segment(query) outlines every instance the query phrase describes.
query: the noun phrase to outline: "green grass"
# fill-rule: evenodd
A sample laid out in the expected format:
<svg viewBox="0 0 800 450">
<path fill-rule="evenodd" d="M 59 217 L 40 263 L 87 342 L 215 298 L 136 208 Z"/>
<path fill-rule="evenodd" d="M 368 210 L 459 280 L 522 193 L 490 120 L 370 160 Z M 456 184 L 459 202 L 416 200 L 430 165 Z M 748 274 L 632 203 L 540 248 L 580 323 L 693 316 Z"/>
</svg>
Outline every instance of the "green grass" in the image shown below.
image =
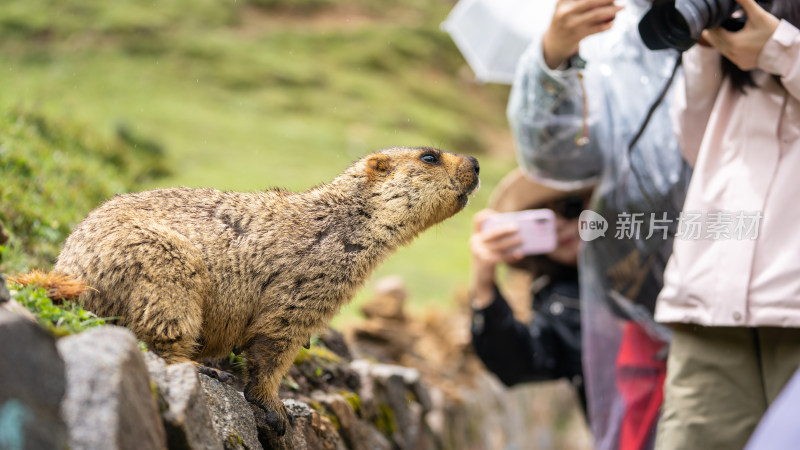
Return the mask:
<svg viewBox="0 0 800 450">
<path fill-rule="evenodd" d="M 462 75 L 464 62 L 448 36 L 438 29 L 453 3 L 416 0 L 381 2 L 366 0 L 245 1 L 133 0 L 102 2 L 98 0 L 6 0 L 0 8 L 0 111 L 33 109 L 55 120 L 83 124 L 100 140 L 120 140 L 120 126 L 137 136 L 137 149 L 149 143 L 163 149 L 171 175 L 103 189 L 105 194 L 128 189 L 183 185 L 249 191 L 278 186 L 301 191 L 333 178 L 352 161 L 373 150 L 393 146 L 431 145 L 478 157 L 482 166 L 482 189 L 465 211 L 432 229 L 385 262 L 372 278 L 399 273 L 408 282 L 412 306 L 450 305 L 454 292 L 466 284 L 468 269 L 467 242 L 472 214 L 484 204 L 491 188 L 514 163 L 512 148 L 498 150 L 491 137 L 507 132 L 504 111 L 507 87 L 478 85 Z M 75 216 L 86 213 L 97 200 L 97 194 L 87 193 L 88 202 L 67 206 L 77 213 L 57 222 L 60 227 L 75 225 Z M 369 294 L 370 282 L 339 319 L 346 320 Z M 94 179 L 112 184 L 116 176 L 87 166 Z M 25 260 L 14 254 L 5 260 Z M 64 238 L 62 229 L 53 240 Z"/>
<path fill-rule="evenodd" d="M 11 298 L 32 313 L 41 325 L 47 329 L 57 337 L 75 334 L 90 328 L 107 324 L 106 320 L 98 317 L 92 313 L 85 310 L 79 305 L 73 302 L 53 303 L 47 296 L 47 291 L 43 288 L 33 286 L 27 287 L 12 285 L 10 290 Z"/>
<path fill-rule="evenodd" d="M 12 238 L 5 246 L 0 246 L 5 270 L 20 271 L 27 268 L 49 268 L 54 262 L 62 243 L 73 227 L 88 211 L 112 195 L 133 189 L 169 172 L 160 149 L 128 130 L 120 127 L 113 138 L 103 138 L 89 129 L 69 120 L 54 120 L 35 111 L 11 110 L 0 113 L 0 221 L 10 233 Z"/>
</svg>

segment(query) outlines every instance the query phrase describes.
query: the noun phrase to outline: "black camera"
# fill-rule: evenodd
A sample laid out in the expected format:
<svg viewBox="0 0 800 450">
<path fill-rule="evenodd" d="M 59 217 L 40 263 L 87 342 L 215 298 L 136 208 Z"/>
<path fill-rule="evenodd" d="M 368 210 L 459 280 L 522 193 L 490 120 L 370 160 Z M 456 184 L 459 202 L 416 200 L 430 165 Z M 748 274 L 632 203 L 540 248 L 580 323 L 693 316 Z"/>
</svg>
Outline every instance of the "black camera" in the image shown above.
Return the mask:
<svg viewBox="0 0 800 450">
<path fill-rule="evenodd" d="M 682 51 L 687 50 L 699 40 L 702 30 L 721 26 L 731 31 L 738 31 L 744 25 L 745 17 L 732 17 L 734 12 L 741 7 L 735 0 L 654 0 L 653 5 L 639 23 L 639 33 L 646 46 L 652 50 L 672 48 Z"/>
</svg>

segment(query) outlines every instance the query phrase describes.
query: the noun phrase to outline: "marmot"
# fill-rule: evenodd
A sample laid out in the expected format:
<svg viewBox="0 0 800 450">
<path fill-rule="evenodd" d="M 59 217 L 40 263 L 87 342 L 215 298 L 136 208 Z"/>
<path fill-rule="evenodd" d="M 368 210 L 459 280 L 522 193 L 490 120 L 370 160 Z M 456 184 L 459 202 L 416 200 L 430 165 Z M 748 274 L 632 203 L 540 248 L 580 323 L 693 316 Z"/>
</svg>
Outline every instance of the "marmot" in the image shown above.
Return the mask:
<svg viewBox="0 0 800 450">
<path fill-rule="evenodd" d="M 333 181 L 300 193 L 277 189 L 248 193 L 186 188 L 160 189 L 116 196 L 89 213 L 66 240 L 53 272 L 77 277 L 91 287 L 81 297 L 84 307 L 102 317 L 116 317 L 169 364 L 227 355 L 234 349 L 244 350 L 249 366 L 249 379 L 244 396 L 264 409 L 275 431 L 284 433 L 288 415 L 278 397 L 278 387 L 294 358 L 313 333 L 320 332 L 345 301 L 349 301 L 379 262 L 401 245 L 407 244 L 420 232 L 462 210 L 479 183 L 477 159 L 432 148 L 392 148 L 370 154 L 354 163 Z"/>
</svg>

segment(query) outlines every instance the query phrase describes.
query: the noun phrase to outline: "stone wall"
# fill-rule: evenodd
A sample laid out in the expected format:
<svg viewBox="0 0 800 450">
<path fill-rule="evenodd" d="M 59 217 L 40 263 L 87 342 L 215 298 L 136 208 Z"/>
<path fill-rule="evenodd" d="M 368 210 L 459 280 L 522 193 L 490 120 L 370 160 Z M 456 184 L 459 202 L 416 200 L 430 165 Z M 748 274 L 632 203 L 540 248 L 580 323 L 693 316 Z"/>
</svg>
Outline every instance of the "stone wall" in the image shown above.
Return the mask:
<svg viewBox="0 0 800 450">
<path fill-rule="evenodd" d="M 241 391 L 246 377 L 231 361 L 216 362 L 217 367 L 236 375 L 225 383 L 198 373 L 193 363 L 168 365 L 152 352 L 143 352 L 129 329 L 108 325 L 57 340 L 27 316 L 9 311 L 12 300 L 0 308 L 0 449 L 14 450 L 48 448 L 101 449 L 483 449 L 590 448 L 586 427 L 566 383 L 539 384 L 510 389 L 504 387 L 482 367 L 469 348 L 468 315 L 432 311 L 421 317 L 411 317 L 402 310 L 403 290 L 384 289 L 365 309 L 365 321 L 349 330 L 346 337 L 330 329 L 312 348 L 299 354 L 279 393 L 292 418 L 292 427 L 280 437 L 267 426 L 264 412 L 245 401 Z"/>
</svg>

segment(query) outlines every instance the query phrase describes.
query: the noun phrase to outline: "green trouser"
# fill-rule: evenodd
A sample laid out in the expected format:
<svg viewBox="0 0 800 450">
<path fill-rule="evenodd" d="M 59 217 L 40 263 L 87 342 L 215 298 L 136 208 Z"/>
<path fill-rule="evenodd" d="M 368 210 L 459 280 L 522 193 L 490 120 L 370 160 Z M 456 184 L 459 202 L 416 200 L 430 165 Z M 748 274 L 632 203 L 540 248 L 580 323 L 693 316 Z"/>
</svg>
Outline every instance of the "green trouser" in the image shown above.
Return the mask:
<svg viewBox="0 0 800 450">
<path fill-rule="evenodd" d="M 689 450 L 693 449 L 712 450 L 734 450 L 743 448 L 768 406 L 776 397 L 800 365 L 800 328 L 773 328 L 706 327 L 684 324 L 675 325 L 667 363 L 667 371 L 664 389 L 664 403 L 656 439 L 656 450 Z"/>
</svg>

